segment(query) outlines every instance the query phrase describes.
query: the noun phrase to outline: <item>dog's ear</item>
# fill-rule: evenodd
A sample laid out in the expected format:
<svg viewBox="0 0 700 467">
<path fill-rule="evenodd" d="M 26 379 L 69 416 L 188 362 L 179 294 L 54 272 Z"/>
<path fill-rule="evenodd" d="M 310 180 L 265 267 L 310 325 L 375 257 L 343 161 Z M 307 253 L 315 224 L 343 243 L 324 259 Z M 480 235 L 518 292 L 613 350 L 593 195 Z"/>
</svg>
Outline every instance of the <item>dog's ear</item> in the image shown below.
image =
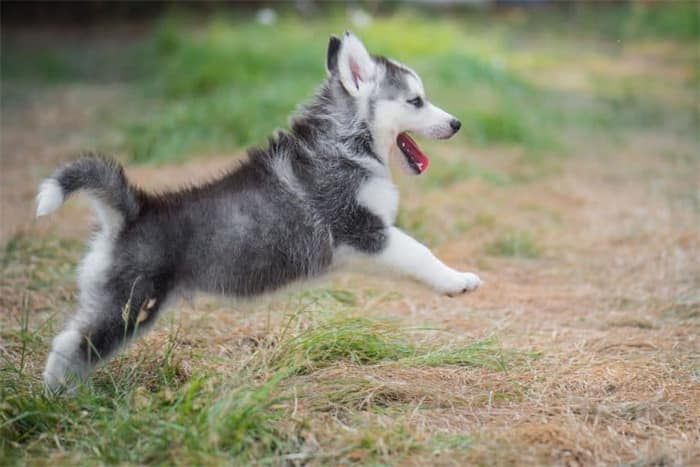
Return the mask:
<svg viewBox="0 0 700 467">
<path fill-rule="evenodd" d="M 346 32 L 343 36 L 339 51 L 336 58 L 336 63 L 341 82 L 350 95 L 357 97 L 364 92 L 369 89 L 375 76 L 376 66 L 370 55 L 361 41 L 353 34 Z M 331 44 L 329 44 L 329 53 L 331 48 Z"/>
<path fill-rule="evenodd" d="M 327 52 L 326 63 L 326 67 L 328 75 L 330 75 L 335 72 L 337 72 L 338 66 L 338 53 L 340 49 L 341 44 L 341 40 L 337 37 L 335 35 L 331 35 L 329 40 Z"/>
</svg>

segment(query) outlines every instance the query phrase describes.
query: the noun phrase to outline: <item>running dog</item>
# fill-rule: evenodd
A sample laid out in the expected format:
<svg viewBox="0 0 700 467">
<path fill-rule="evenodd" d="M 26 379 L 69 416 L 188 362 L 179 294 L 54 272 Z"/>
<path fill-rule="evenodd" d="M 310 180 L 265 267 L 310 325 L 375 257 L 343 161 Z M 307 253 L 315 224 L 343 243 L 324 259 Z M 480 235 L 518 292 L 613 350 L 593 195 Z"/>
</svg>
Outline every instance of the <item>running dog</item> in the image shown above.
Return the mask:
<svg viewBox="0 0 700 467">
<path fill-rule="evenodd" d="M 407 173 L 422 174 L 430 161 L 407 132 L 439 139 L 451 138 L 461 127 L 459 120 L 428 101 L 420 77 L 410 68 L 386 57 L 370 55 L 361 41 L 351 33 L 329 39 L 326 60 L 327 77 L 314 98 L 292 117 L 289 131 L 278 131 L 264 148 L 248 150 L 248 161 L 219 178 L 206 184 L 163 194 L 149 194 L 129 183 L 121 167 L 111 159 L 90 155 L 62 167 L 41 184 L 37 198 L 37 217 L 58 209 L 69 195 L 84 190 L 92 200 L 100 225 L 78 270 L 79 302 L 77 312 L 54 339 L 44 373 L 46 387 L 53 389 L 85 379 L 94 367 L 152 325 L 161 310 L 178 294 L 201 291 L 239 297 L 250 297 L 360 261 L 420 281 L 442 294 L 454 295 L 475 290 L 482 283 L 476 274 L 454 270 L 437 259 L 428 248 L 394 226 L 399 198 L 387 164 L 393 157 Z"/>
</svg>

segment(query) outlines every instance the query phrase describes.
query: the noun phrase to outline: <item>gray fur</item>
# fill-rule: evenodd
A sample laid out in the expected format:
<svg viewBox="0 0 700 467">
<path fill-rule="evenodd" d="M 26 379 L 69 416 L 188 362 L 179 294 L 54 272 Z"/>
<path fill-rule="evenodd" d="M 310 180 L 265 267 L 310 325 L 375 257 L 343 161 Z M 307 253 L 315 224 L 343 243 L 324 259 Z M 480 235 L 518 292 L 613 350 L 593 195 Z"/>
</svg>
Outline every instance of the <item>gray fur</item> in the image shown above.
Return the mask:
<svg viewBox="0 0 700 467">
<path fill-rule="evenodd" d="M 97 156 L 82 158 L 58 170 L 52 177 L 60 184 L 65 199 L 78 190 L 89 190 L 98 198 L 106 204 L 123 215 L 127 223 L 135 220 L 139 214 L 142 194 L 139 190 L 133 188 L 127 182 L 121 166 L 111 159 Z"/>
<path fill-rule="evenodd" d="M 66 374 L 51 375 L 47 364 L 48 385 L 60 384 L 67 375 L 82 375 L 95 363 L 109 356 L 139 330 L 151 324 L 174 291 L 201 291 L 248 297 L 274 290 L 295 281 L 321 275 L 333 264 L 335 252 L 345 247 L 371 256 L 385 249 L 389 224 L 358 201 L 358 191 L 371 177 L 389 177 L 385 159 L 375 153 L 372 131 L 372 103 L 368 115 L 361 116 L 355 99 L 343 88 L 336 69 L 340 39 L 331 38 L 327 57 L 328 77 L 310 103 L 302 107 L 291 122 L 290 131 L 280 131 L 262 148 L 252 149 L 246 162 L 210 183 L 164 194 L 149 194 L 129 184 L 119 164 L 107 158 L 86 156 L 57 171 L 53 178 L 58 181 L 65 197 L 80 189 L 87 190 L 116 213 L 122 221 L 103 227 L 102 241 L 107 259 L 98 276 L 81 279 L 81 305 L 64 333 L 79 331 L 80 341 L 71 349 L 68 336 L 59 341 Z M 405 74 L 412 72 L 382 57 L 372 57 L 376 65 L 384 68 L 384 79 L 369 102 L 393 98 L 406 92 Z"/>
<path fill-rule="evenodd" d="M 381 91 L 377 97 L 380 99 L 392 100 L 405 95 L 409 89 L 406 80 L 407 75 L 413 74 L 412 71 L 384 57 L 378 56 L 373 56 L 374 61 L 385 70 L 383 81 L 380 85 Z"/>
</svg>

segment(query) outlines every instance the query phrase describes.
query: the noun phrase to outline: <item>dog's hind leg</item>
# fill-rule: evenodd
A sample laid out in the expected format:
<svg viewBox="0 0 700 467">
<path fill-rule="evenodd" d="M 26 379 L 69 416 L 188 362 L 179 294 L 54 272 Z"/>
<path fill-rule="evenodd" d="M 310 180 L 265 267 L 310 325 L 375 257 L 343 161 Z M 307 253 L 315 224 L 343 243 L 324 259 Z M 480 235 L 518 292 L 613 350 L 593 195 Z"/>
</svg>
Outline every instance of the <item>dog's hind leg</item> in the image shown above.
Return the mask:
<svg viewBox="0 0 700 467">
<path fill-rule="evenodd" d="M 168 290 L 162 286 L 162 281 L 137 276 L 127 281 L 122 276 L 99 285 L 92 285 L 92 290 L 81 290 L 81 301 L 79 311 L 69 322 L 63 331 L 54 338 L 44 373 L 45 384 L 51 390 L 67 385 L 70 389 L 86 378 L 95 365 L 105 360 L 131 339 L 145 330 L 152 324 L 167 298 Z"/>
</svg>

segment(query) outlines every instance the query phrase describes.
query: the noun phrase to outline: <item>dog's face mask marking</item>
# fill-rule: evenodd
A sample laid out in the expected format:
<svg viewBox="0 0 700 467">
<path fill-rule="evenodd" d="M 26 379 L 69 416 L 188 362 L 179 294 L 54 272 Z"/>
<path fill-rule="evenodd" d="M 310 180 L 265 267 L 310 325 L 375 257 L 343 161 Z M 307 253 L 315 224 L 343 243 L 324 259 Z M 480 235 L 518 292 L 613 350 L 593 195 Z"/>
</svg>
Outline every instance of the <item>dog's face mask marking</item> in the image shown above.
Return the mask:
<svg viewBox="0 0 700 467">
<path fill-rule="evenodd" d="M 343 87 L 355 101 L 359 118 L 367 122 L 371 130 L 377 154 L 386 162 L 391 154 L 408 174 L 420 174 L 428 168 L 429 160 L 416 143 L 407 133 L 411 132 L 437 139 L 449 138 L 457 132 L 461 125 L 456 118 L 428 101 L 421 78 L 411 69 L 397 62 L 382 57 L 370 56 L 362 42 L 355 36 L 346 32 L 342 38 L 331 37 L 329 44 L 327 58 L 327 69 L 330 76 L 336 73 Z"/>
</svg>

